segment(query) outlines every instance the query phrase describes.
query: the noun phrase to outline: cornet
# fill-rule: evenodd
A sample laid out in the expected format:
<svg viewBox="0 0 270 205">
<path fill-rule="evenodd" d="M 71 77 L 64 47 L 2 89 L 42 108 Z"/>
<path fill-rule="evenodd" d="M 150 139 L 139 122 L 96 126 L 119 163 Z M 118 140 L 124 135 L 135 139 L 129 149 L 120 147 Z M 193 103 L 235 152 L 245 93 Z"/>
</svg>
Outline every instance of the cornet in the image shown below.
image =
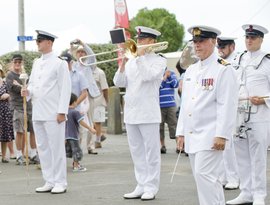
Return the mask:
<svg viewBox="0 0 270 205">
<path fill-rule="evenodd" d="M 138 49 L 145 49 L 147 53 L 152 52 L 156 52 L 167 49 L 168 45 L 168 41 L 167 43 L 166 41 L 152 44 L 144 45 L 140 45 L 138 46 L 134 40 L 130 39 L 129 39 L 125 41 L 123 48 L 116 49 L 112 51 L 108 51 L 90 55 L 82 56 L 84 57 L 79 58 L 80 63 L 84 65 L 84 66 L 88 66 L 95 65 L 99 64 L 118 60 L 126 57 L 126 58 L 130 59 L 135 57 L 139 54 L 137 54 Z M 117 52 L 120 51 L 124 53 L 125 54 L 121 57 L 110 59 L 92 63 L 86 63 L 85 60 L 90 57 L 104 55 L 115 52 Z"/>
</svg>

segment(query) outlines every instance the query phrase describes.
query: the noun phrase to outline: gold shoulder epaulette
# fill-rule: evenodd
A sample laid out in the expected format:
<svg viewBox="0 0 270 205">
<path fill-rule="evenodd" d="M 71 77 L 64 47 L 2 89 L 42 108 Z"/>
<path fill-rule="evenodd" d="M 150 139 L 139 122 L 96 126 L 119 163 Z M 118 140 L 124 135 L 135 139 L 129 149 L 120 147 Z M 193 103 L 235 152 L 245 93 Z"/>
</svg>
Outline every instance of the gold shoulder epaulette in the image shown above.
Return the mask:
<svg viewBox="0 0 270 205">
<path fill-rule="evenodd" d="M 218 64 L 219 63 L 225 66 L 230 65 L 230 63 L 221 58 L 219 58 L 218 60 Z"/>
</svg>

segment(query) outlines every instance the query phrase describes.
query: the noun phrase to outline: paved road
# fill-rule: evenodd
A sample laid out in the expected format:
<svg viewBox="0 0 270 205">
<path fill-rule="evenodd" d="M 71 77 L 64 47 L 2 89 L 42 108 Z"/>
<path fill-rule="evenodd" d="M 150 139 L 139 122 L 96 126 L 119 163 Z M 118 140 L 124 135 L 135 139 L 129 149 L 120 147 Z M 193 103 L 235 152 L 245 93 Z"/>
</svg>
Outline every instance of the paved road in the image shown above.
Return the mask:
<svg viewBox="0 0 270 205">
<path fill-rule="evenodd" d="M 0 163 L 0 170 L 3 172 L 0 175 L 0 205 L 70 205 L 122 205 L 126 204 L 133 205 L 147 204 L 164 205 L 197 205 L 198 203 L 195 187 L 189 164 L 188 157 L 181 155 L 174 179 L 171 184 L 170 181 L 177 156 L 175 152 L 175 144 L 173 140 L 167 139 L 168 154 L 162 155 L 161 183 L 160 190 L 154 201 L 143 202 L 140 200 L 125 200 L 122 198 L 123 194 L 133 190 L 136 183 L 133 174 L 133 167 L 128 148 L 126 135 L 107 135 L 107 139 L 103 144 L 103 148 L 98 150 L 99 155 L 91 155 L 85 154 L 82 164 L 86 166 L 88 170 L 83 173 L 73 173 L 71 167 L 71 160 L 68 158 L 68 190 L 66 194 L 54 195 L 49 193 L 41 194 L 34 193 L 35 188 L 43 184 L 41 173 L 35 166 L 30 165 L 28 170 L 24 167 L 16 166 L 14 160 L 7 164 Z M 238 195 L 239 190 L 235 191 L 225 191 L 226 200 L 231 199 Z M 270 166 L 267 173 L 268 179 L 268 189 L 270 189 Z M 269 195 L 265 204 L 270 204 Z"/>
</svg>

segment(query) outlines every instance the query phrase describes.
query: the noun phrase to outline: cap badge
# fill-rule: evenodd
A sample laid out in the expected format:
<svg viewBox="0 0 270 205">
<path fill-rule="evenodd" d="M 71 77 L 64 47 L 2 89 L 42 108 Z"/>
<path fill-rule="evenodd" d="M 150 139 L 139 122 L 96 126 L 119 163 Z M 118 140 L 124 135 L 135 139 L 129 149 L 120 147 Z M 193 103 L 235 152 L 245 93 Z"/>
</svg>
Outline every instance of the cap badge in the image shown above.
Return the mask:
<svg viewBox="0 0 270 205">
<path fill-rule="evenodd" d="M 253 26 L 251 25 L 249 25 L 249 29 L 248 30 L 249 32 L 253 31 Z"/>
<path fill-rule="evenodd" d="M 193 31 L 193 36 L 197 36 L 201 35 L 201 30 L 198 28 L 194 28 Z"/>
</svg>

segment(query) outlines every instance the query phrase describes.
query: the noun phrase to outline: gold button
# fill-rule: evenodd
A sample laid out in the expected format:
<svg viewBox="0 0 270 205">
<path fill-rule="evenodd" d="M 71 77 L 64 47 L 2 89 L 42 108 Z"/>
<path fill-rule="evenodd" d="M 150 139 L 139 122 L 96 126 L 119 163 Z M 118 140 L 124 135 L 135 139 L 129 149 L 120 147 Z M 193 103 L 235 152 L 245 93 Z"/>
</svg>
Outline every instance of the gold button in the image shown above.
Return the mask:
<svg viewBox="0 0 270 205">
<path fill-rule="evenodd" d="M 192 134 L 194 132 L 190 131 L 189 134 Z"/>
<path fill-rule="evenodd" d="M 194 98 L 196 97 L 192 97 L 192 100 L 196 99 Z"/>
<path fill-rule="evenodd" d="M 189 113 L 188 116 L 191 116 L 193 114 Z"/>
</svg>

